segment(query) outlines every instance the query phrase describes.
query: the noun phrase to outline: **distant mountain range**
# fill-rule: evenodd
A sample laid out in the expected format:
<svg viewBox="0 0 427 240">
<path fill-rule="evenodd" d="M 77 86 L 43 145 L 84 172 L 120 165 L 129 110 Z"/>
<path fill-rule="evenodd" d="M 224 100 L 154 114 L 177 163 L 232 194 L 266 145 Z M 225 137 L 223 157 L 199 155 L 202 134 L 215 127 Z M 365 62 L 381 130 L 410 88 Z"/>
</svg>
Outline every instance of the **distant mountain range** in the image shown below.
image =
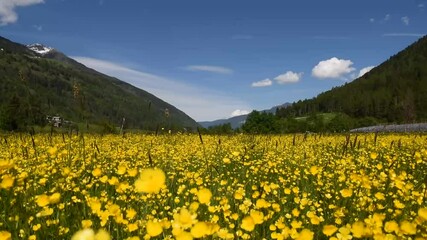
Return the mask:
<svg viewBox="0 0 427 240">
<path fill-rule="evenodd" d="M 155 129 L 161 127 L 178 129 L 187 128 L 194 128 L 198 126 L 196 122 L 186 114 L 170 104 L 145 91 L 120 80 L 100 73 L 81 64 L 55 49 L 39 44 L 34 44 L 26 46 L 0 37 L 0 127 L 12 130 L 17 128 L 21 125 L 30 125 L 40 123 L 48 116 L 58 115 L 72 122 L 117 126 L 121 125 L 124 119 L 125 127 L 135 129 Z"/>
<path fill-rule="evenodd" d="M 244 114 L 246 115 L 241 115 L 232 117 L 227 119 L 222 119 L 211 121 L 206 121 L 198 122 L 202 127 L 207 128 L 220 125 L 226 124 L 230 124 L 233 129 L 236 129 L 241 127 L 245 122 L 247 118 L 248 114 Z M 261 112 L 265 112 L 275 114 L 277 109 L 280 108 L 285 108 L 293 104 L 290 103 L 285 103 L 271 108 L 267 110 L 261 110 Z"/>
</svg>

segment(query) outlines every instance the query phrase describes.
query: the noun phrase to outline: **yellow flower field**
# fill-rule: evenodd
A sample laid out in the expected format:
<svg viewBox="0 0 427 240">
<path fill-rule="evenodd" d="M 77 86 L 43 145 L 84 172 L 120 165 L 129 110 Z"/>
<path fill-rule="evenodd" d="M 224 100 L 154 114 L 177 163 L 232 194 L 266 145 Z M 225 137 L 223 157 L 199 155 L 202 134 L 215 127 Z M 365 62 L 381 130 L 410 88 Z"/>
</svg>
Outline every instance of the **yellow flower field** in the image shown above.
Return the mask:
<svg viewBox="0 0 427 240">
<path fill-rule="evenodd" d="M 205 136 L 180 134 L 159 136 L 139 134 L 113 135 L 41 135 L 9 134 L 0 137 L 0 239 L 133 239 L 388 239 L 427 239 L 427 135 L 298 135 L 264 136 L 241 135 L 229 136 Z"/>
</svg>

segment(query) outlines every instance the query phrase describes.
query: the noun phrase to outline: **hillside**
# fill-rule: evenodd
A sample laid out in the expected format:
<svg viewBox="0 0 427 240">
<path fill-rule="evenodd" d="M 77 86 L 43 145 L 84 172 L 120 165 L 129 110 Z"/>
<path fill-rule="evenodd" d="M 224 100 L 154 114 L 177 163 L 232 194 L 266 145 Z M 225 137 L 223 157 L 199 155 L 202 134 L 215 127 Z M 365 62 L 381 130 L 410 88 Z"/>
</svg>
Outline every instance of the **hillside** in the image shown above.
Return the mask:
<svg viewBox="0 0 427 240">
<path fill-rule="evenodd" d="M 104 75 L 79 63 L 56 50 L 52 49 L 43 50 L 43 45 L 36 46 L 31 50 L 26 46 L 12 42 L 0 36 L 0 123 L 4 129 L 16 129 L 24 125 L 45 124 L 46 116 L 61 115 L 64 119 L 78 123 L 87 123 L 100 125 L 119 126 L 125 117 L 125 127 L 135 129 L 155 129 L 158 125 L 170 128 L 180 129 L 185 128 L 194 128 L 198 125 L 194 120 L 178 109 L 147 92 L 115 78 Z"/>
<path fill-rule="evenodd" d="M 282 108 L 278 111 L 278 115 L 283 118 L 290 117 L 307 116 L 314 113 L 342 112 L 354 118 L 373 117 L 384 122 L 393 122 L 397 123 L 418 122 L 427 121 L 427 36 L 425 36 L 402 51 L 392 57 L 363 76 L 351 82 L 339 87 L 334 88 L 321 94 L 314 98 L 294 103 L 290 108 Z"/>
</svg>

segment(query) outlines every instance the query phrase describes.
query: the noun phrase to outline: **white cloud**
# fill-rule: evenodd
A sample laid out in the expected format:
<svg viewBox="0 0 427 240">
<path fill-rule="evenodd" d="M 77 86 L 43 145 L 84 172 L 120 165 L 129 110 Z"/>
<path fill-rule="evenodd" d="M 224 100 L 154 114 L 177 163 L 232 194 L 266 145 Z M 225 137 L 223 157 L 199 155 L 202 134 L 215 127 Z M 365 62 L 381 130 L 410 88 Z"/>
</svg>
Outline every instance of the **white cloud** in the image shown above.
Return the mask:
<svg viewBox="0 0 427 240">
<path fill-rule="evenodd" d="M 369 20 L 372 24 L 373 22 L 374 24 L 375 20 L 374 18 L 370 18 Z"/>
<path fill-rule="evenodd" d="M 44 28 L 40 25 L 33 25 L 34 28 L 38 31 L 42 31 L 43 29 Z"/>
<path fill-rule="evenodd" d="M 186 84 L 149 73 L 139 71 L 120 65 L 116 63 L 92 58 L 74 56 L 73 59 L 87 66 L 110 76 L 116 77 L 134 86 L 142 89 L 152 94 L 173 105 L 187 114 L 191 117 L 198 121 L 213 120 L 228 117 L 229 113 L 237 109 L 251 109 L 246 103 L 234 97 L 218 92 L 209 89 L 201 88 Z"/>
<path fill-rule="evenodd" d="M 386 37 L 422 37 L 426 35 L 427 34 L 417 33 L 386 33 L 381 36 Z"/>
<path fill-rule="evenodd" d="M 191 65 L 184 68 L 185 69 L 189 71 L 201 71 L 214 73 L 223 74 L 229 74 L 233 73 L 233 69 L 232 71 L 231 69 L 219 66 L 200 65 Z"/>
<path fill-rule="evenodd" d="M 32 5 L 37 4 L 44 3 L 44 0 L 1 0 L 0 3 L 0 26 L 3 26 L 11 23 L 15 23 L 18 19 L 18 16 L 15 10 L 16 7 L 23 7 Z"/>
<path fill-rule="evenodd" d="M 253 87 L 265 87 L 270 86 L 272 85 L 272 81 L 268 78 L 260 81 L 254 82 L 250 85 Z"/>
<path fill-rule="evenodd" d="M 251 111 L 245 110 L 238 109 L 234 110 L 231 114 L 230 117 L 233 117 L 243 115 L 249 114 Z"/>
<path fill-rule="evenodd" d="M 321 61 L 312 69 L 312 74 L 314 77 L 322 79 L 327 78 L 343 78 L 345 74 L 351 73 L 356 69 L 350 66 L 354 63 L 350 60 L 339 59 L 335 57 L 332 58 L 327 60 Z"/>
<path fill-rule="evenodd" d="M 418 6 L 422 11 L 424 9 L 425 5 L 423 3 L 419 3 L 421 4 L 418 4 Z"/>
<path fill-rule="evenodd" d="M 362 68 L 359 72 L 359 73 L 357 77 L 358 78 L 362 76 L 374 68 L 376 66 L 367 66 L 369 67 Z"/>
<path fill-rule="evenodd" d="M 300 81 L 303 74 L 304 73 L 296 73 L 291 71 L 287 71 L 287 72 L 278 76 L 274 78 L 277 82 L 277 83 L 282 84 L 291 83 L 295 83 Z"/>
<path fill-rule="evenodd" d="M 401 18 L 401 20 L 404 24 L 408 26 L 409 25 L 409 21 L 410 21 L 409 17 L 405 16 Z"/>
<path fill-rule="evenodd" d="M 384 21 L 389 21 L 391 19 L 391 15 L 390 14 L 386 14 L 383 20 Z"/>
</svg>

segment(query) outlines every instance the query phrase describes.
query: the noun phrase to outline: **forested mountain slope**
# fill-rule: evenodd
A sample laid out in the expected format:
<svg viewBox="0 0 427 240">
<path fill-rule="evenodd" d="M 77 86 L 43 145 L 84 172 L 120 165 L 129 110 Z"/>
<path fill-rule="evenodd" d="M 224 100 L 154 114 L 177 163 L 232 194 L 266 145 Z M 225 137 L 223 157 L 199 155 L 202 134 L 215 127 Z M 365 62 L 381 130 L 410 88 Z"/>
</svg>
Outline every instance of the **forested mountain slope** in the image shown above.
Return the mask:
<svg viewBox="0 0 427 240">
<path fill-rule="evenodd" d="M 318 113 L 339 112 L 344 113 L 354 118 L 373 117 L 382 121 L 402 123 L 405 122 L 416 122 L 427 121 L 427 35 L 392 57 L 363 76 L 351 82 L 320 94 L 315 98 L 297 102 L 290 107 L 280 109 L 277 114 L 281 117 L 297 116 L 307 116 L 314 113 Z"/>
<path fill-rule="evenodd" d="M 85 66 L 69 58 L 60 52 L 53 49 L 45 52 L 38 52 L 30 49 L 26 46 L 12 42 L 0 36 L 0 124 L 3 129 L 12 130 L 25 126 L 36 124 L 43 124 L 47 115 L 59 115 L 65 119 L 78 123 L 91 123 L 101 125 L 108 125 L 119 126 L 125 117 L 126 128 L 143 129 L 154 129 L 160 125 L 165 127 L 178 129 L 187 128 L 194 128 L 198 125 L 194 120 L 178 109 L 147 92 L 115 78 L 107 76 Z"/>
</svg>

